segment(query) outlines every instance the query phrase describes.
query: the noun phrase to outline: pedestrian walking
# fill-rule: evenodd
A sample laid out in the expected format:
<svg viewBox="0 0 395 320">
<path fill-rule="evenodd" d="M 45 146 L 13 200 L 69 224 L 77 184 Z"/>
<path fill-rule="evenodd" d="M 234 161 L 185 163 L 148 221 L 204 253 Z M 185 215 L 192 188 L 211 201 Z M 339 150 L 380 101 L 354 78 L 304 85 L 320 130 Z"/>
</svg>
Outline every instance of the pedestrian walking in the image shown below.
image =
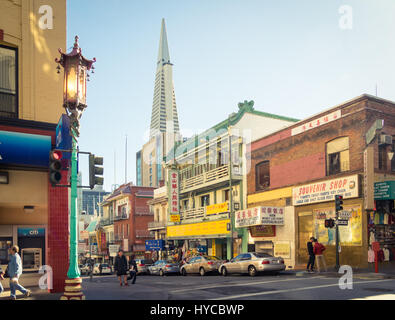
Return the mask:
<svg viewBox="0 0 395 320">
<path fill-rule="evenodd" d="M 4 291 L 4 287 L 2 285 L 1 281 L 5 280 L 4 277 L 4 273 L 0 265 L 0 293 L 1 295 Z"/>
<path fill-rule="evenodd" d="M 313 243 L 315 239 L 314 237 L 311 237 L 309 241 L 307 243 L 307 247 L 309 258 L 307 266 L 306 271 L 310 273 L 310 272 L 314 272 L 315 260 L 314 247 Z"/>
<path fill-rule="evenodd" d="M 21 259 L 19 255 L 19 247 L 15 245 L 11 249 L 10 261 L 8 265 L 8 273 L 10 281 L 10 288 L 11 294 L 10 296 L 11 300 L 16 300 L 16 292 L 17 290 L 23 293 L 25 297 L 29 297 L 31 295 L 31 291 L 26 289 L 22 286 L 19 283 L 19 279 L 23 272 Z"/>
<path fill-rule="evenodd" d="M 137 264 L 135 260 L 135 256 L 131 256 L 130 258 L 129 267 L 130 279 L 132 280 L 132 284 L 135 284 L 137 276 L 138 269 Z"/>
<path fill-rule="evenodd" d="M 116 272 L 121 286 L 123 285 L 122 282 L 122 276 L 123 278 L 125 287 L 126 286 L 128 286 L 127 278 L 128 264 L 126 257 L 124 255 L 123 250 L 120 250 L 115 260 L 114 268 Z"/>
<path fill-rule="evenodd" d="M 327 268 L 325 259 L 324 254 L 323 254 L 326 249 L 325 246 L 320 243 L 319 243 L 317 239 L 314 239 L 314 252 L 316 259 L 317 268 L 319 273 L 321 272 L 321 264 L 322 264 L 325 270 L 325 272 L 327 272 Z"/>
</svg>

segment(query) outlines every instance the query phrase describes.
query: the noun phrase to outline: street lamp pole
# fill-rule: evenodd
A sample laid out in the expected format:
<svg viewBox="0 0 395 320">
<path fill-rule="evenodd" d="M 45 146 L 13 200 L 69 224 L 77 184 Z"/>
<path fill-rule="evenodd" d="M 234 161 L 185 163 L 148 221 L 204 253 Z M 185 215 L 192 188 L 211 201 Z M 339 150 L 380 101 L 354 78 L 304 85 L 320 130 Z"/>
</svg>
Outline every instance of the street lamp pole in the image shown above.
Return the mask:
<svg viewBox="0 0 395 320">
<path fill-rule="evenodd" d="M 58 63 L 58 73 L 60 73 L 61 65 L 64 69 L 64 86 L 63 105 L 70 120 L 70 134 L 72 138 L 71 169 L 70 183 L 71 187 L 70 216 L 70 250 L 69 267 L 65 287 L 65 292 L 60 300 L 85 300 L 85 296 L 83 295 L 81 286 L 82 280 L 80 277 L 80 271 L 78 265 L 78 234 L 77 208 L 76 203 L 77 199 L 78 169 L 77 171 L 78 161 L 78 139 L 79 135 L 80 121 L 83 111 L 87 108 L 86 99 L 86 82 L 89 81 L 89 71 L 94 69 L 93 64 L 97 59 L 88 60 L 82 56 L 82 52 L 78 42 L 79 39 L 76 35 L 74 46 L 72 52 L 68 54 L 64 53 L 59 49 L 62 58 L 54 60 Z"/>
</svg>

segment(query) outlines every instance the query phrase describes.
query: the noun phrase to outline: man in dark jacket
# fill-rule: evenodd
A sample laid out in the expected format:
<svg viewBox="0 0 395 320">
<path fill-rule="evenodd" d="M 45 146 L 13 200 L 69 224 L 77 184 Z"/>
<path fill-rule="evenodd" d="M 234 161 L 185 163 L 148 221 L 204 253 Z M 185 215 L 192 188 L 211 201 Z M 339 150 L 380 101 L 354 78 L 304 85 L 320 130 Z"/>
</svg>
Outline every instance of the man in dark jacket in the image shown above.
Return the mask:
<svg viewBox="0 0 395 320">
<path fill-rule="evenodd" d="M 114 267 L 120 282 L 120 286 L 122 286 L 122 278 L 123 276 L 125 286 L 128 286 L 127 278 L 128 264 L 126 257 L 124 255 L 122 250 L 121 249 L 118 253 L 118 255 L 115 260 Z"/>
<path fill-rule="evenodd" d="M 308 272 L 314 272 L 315 258 L 314 248 L 313 243 L 315 239 L 314 237 L 311 237 L 307 244 L 307 248 L 309 256 L 309 259 L 306 270 Z"/>
<path fill-rule="evenodd" d="M 129 269 L 132 282 L 132 284 L 135 284 L 138 270 L 137 265 L 135 260 L 135 256 L 131 256 L 129 264 Z"/>
</svg>

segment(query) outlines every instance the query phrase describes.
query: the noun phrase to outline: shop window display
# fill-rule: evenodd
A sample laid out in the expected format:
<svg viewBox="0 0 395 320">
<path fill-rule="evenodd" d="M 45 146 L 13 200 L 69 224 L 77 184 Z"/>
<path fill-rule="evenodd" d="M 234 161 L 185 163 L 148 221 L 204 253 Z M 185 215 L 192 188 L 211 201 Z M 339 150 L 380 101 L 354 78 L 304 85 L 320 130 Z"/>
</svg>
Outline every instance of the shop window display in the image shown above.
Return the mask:
<svg viewBox="0 0 395 320">
<path fill-rule="evenodd" d="M 354 246 L 362 246 L 362 215 L 360 206 L 344 206 L 344 211 L 351 212 L 351 217 L 349 221 L 348 226 L 339 226 L 339 235 L 341 245 Z M 328 209 L 318 209 L 313 211 L 314 220 L 313 225 L 314 229 L 314 237 L 318 239 L 319 242 L 325 245 L 336 245 L 336 228 L 331 229 L 325 228 L 325 219 L 335 219 L 336 215 L 335 210 L 327 208 Z"/>
<path fill-rule="evenodd" d="M 378 253 L 378 262 L 391 262 L 395 261 L 395 209 L 394 200 L 377 200 L 376 203 L 376 210 L 368 215 L 368 235 L 370 248 L 369 249 L 370 255 L 372 250 L 371 246 L 373 242 L 379 242 L 380 246 L 380 250 Z M 373 263 L 375 259 L 369 258 L 369 263 Z"/>
</svg>

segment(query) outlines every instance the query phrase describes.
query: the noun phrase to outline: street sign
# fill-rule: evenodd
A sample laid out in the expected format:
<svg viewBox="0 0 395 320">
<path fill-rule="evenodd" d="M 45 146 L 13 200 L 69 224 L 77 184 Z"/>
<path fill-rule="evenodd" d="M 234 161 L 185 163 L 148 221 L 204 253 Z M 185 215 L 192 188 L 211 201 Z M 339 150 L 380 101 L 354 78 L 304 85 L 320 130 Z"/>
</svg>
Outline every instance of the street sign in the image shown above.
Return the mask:
<svg viewBox="0 0 395 320">
<path fill-rule="evenodd" d="M 337 224 L 340 226 L 348 226 L 348 220 L 343 220 L 339 219 L 338 221 L 337 219 Z"/>
<path fill-rule="evenodd" d="M 352 216 L 352 212 L 348 211 L 342 211 L 340 212 L 339 213 L 339 218 L 343 220 L 347 220 L 351 219 Z"/>
</svg>

